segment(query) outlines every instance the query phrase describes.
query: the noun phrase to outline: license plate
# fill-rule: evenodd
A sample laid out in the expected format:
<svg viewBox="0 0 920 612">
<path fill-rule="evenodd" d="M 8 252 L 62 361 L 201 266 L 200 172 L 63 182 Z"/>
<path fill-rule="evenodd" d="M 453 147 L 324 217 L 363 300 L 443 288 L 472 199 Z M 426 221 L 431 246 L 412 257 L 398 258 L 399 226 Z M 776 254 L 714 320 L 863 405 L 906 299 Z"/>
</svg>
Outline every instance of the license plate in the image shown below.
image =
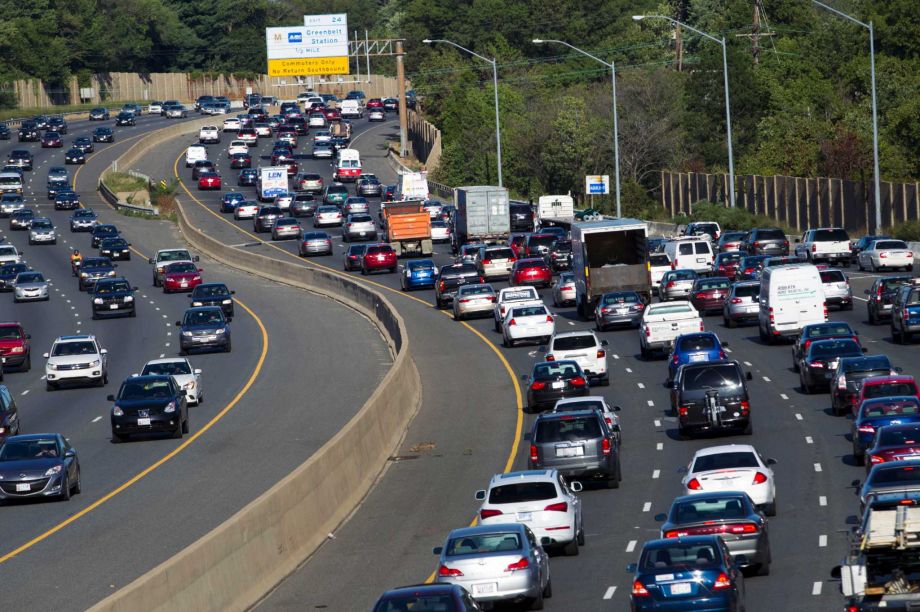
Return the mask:
<svg viewBox="0 0 920 612">
<path fill-rule="evenodd" d="M 565 387 L 565 382 L 563 381 L 556 381 L 552 382 L 552 388 L 555 389 L 560 389 Z"/>
<path fill-rule="evenodd" d="M 186 282 L 181 282 L 180 285 L 182 287 L 187 287 L 188 285 L 188 283 Z"/>
<path fill-rule="evenodd" d="M 486 583 L 482 584 L 473 584 L 473 595 L 481 595 L 492 594 L 497 592 L 497 583 Z"/>
<path fill-rule="evenodd" d="M 118 308 L 118 305 L 116 304 L 110 304 L 109 307 L 112 310 L 114 310 Z"/>
<path fill-rule="evenodd" d="M 28 483 L 17 483 L 16 486 L 16 492 L 30 491 L 31 487 L 32 486 Z"/>
<path fill-rule="evenodd" d="M 690 362 L 697 362 L 706 361 L 707 359 L 707 355 L 692 355 L 688 358 Z"/>
<path fill-rule="evenodd" d="M 524 522 L 531 521 L 532 519 L 532 513 L 530 512 L 520 512 L 518 513 L 517 514 L 517 520 L 520 522 Z"/>
<path fill-rule="evenodd" d="M 687 582 L 685 583 L 677 583 L 670 585 L 670 595 L 678 595 L 689 594 L 691 591 L 691 583 Z"/>
<path fill-rule="evenodd" d="M 150 426 L 151 422 L 151 418 L 138 418 L 137 421 L 137 425 L 140 426 Z"/>
<path fill-rule="evenodd" d="M 568 447 L 556 448 L 556 456 L 562 458 L 570 457 L 583 456 L 584 454 L 584 449 L 581 445 L 576 447 Z"/>
<path fill-rule="evenodd" d="M 616 311 L 617 314 L 627 314 L 629 310 L 628 308 L 617 308 Z"/>
<path fill-rule="evenodd" d="M 696 259 L 697 263 L 702 263 L 700 264 L 706 263 L 706 258 L 698 258 Z"/>
</svg>

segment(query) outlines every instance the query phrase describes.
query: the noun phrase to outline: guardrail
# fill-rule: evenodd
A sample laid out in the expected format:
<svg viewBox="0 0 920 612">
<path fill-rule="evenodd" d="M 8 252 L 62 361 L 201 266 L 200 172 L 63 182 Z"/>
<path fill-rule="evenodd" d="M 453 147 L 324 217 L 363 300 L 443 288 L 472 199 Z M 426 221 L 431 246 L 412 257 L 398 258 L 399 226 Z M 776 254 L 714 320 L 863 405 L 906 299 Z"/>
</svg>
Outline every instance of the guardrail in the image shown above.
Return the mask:
<svg viewBox="0 0 920 612">
<path fill-rule="evenodd" d="M 145 612 L 149 610 L 244 610 L 251 606 L 314 552 L 351 513 L 370 490 L 391 455 L 396 450 L 421 403 L 421 382 L 413 357 L 403 318 L 383 295 L 340 274 L 306 267 L 225 245 L 190 223 L 181 203 L 177 201 L 177 219 L 182 234 L 193 248 L 235 269 L 325 295 L 363 314 L 379 328 L 395 357 L 391 369 L 354 417 L 304 463 L 266 492 L 193 544 L 94 606 L 92 611 Z"/>
</svg>

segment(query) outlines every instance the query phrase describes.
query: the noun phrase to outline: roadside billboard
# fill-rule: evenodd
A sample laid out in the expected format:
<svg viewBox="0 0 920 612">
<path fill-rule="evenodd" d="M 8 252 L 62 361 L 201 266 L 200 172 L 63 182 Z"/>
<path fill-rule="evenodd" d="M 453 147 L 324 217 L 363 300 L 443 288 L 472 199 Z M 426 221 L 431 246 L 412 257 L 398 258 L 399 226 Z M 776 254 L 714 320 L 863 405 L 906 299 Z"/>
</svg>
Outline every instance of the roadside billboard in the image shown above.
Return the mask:
<svg viewBox="0 0 920 612">
<path fill-rule="evenodd" d="M 347 13 L 314 15 L 304 15 L 304 26 L 266 28 L 266 44 L 269 76 L 310 76 L 334 74 L 339 75 L 349 74 Z"/>
</svg>

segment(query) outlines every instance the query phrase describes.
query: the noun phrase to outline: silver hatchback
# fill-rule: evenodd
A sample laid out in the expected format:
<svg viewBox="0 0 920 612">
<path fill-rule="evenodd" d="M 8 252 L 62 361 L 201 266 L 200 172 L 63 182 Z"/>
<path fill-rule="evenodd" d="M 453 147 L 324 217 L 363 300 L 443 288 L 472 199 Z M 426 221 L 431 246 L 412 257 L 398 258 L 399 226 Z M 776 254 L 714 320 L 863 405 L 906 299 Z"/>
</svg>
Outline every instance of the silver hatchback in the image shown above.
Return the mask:
<svg viewBox="0 0 920 612">
<path fill-rule="evenodd" d="M 694 270 L 682 269 L 665 272 L 661 279 L 659 290 L 659 297 L 662 302 L 666 301 L 682 299 L 688 299 L 694 283 L 699 276 Z"/>
<path fill-rule="evenodd" d="M 477 602 L 508 600 L 526 602 L 529 609 L 542 609 L 544 598 L 552 595 L 548 556 L 530 529 L 522 523 L 507 523 L 454 529 L 450 532 L 444 545 L 433 549 L 434 554 L 440 555 L 436 573 L 438 582 L 462 585 Z"/>
<path fill-rule="evenodd" d="M 723 306 L 723 317 L 725 325 L 730 328 L 736 327 L 739 323 L 756 322 L 759 314 L 759 301 L 760 281 L 746 281 L 737 283 L 732 286 Z"/>
<path fill-rule="evenodd" d="M 362 213 L 356 213 L 354 214 L 349 214 L 343 225 L 342 232 L 342 237 L 345 242 L 349 242 L 355 240 L 366 240 L 375 241 L 377 237 L 376 227 L 372 218 L 368 214 Z"/>
</svg>

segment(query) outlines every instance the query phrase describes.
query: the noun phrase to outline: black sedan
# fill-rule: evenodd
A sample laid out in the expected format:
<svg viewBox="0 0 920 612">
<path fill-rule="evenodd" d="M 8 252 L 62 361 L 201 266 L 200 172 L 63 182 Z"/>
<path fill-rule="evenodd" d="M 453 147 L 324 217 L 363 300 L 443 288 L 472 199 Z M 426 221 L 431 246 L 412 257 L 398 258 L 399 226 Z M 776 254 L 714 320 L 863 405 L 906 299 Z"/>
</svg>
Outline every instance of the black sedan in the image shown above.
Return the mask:
<svg viewBox="0 0 920 612">
<path fill-rule="evenodd" d="M 79 494 L 81 490 L 81 475 L 79 461 L 76 452 L 62 435 L 50 433 L 9 436 L 0 449 L 0 499 L 9 500 L 52 497 L 68 501 L 72 494 Z"/>
<path fill-rule="evenodd" d="M 28 271 L 30 269 L 28 265 L 24 263 L 8 263 L 0 265 L 0 291 L 7 292 L 14 291 L 13 282 L 19 273 Z"/>
<path fill-rule="evenodd" d="M 228 319 L 231 319 L 234 315 L 234 303 L 233 296 L 235 292 L 228 289 L 226 285 L 222 283 L 204 283 L 195 287 L 190 295 L 191 305 L 193 307 L 216 306 L 221 308 Z"/>
<path fill-rule="evenodd" d="M 250 168 L 244 169 L 239 173 L 237 183 L 240 186 L 254 186 L 257 184 L 258 176 L 258 171 L 255 169 Z"/>
<path fill-rule="evenodd" d="M 858 342 L 850 338 L 818 340 L 811 342 L 805 354 L 798 362 L 801 390 L 807 394 L 814 393 L 817 389 L 827 389 L 837 368 L 839 359 L 850 357 L 859 357 L 865 351 Z"/>
<path fill-rule="evenodd" d="M 105 127 L 99 127 L 94 130 L 92 134 L 92 138 L 93 142 L 111 143 L 114 142 L 114 133 L 111 128 Z"/>
<path fill-rule="evenodd" d="M 544 362 L 535 364 L 530 375 L 522 375 L 522 380 L 528 384 L 525 411 L 532 413 L 539 412 L 552 408 L 558 400 L 567 398 L 584 396 L 588 394 L 588 379 L 576 361 L 572 360 L 562 360 L 551 362 Z"/>
<path fill-rule="evenodd" d="M 72 147 L 80 150 L 86 153 L 92 153 L 94 150 L 94 146 L 92 140 L 88 137 L 79 137 L 74 140 Z"/>
<path fill-rule="evenodd" d="M 86 156 L 85 152 L 78 148 L 72 146 L 65 154 L 65 164 L 84 164 L 86 161 Z"/>
<path fill-rule="evenodd" d="M 91 231 L 91 244 L 93 248 L 98 248 L 102 240 L 108 238 L 119 237 L 119 231 L 115 225 L 109 224 L 96 224 Z"/>
<path fill-rule="evenodd" d="M 204 306 L 187 309 L 181 321 L 176 321 L 176 326 L 180 331 L 180 355 L 187 355 L 189 351 L 199 349 L 219 349 L 227 352 L 231 352 L 231 331 L 229 323 L 221 307 L 213 306 Z"/>
<path fill-rule="evenodd" d="M 136 125 L 136 122 L 134 114 L 129 112 L 121 112 L 116 116 L 115 123 L 116 126 L 132 126 Z"/>
<path fill-rule="evenodd" d="M 81 206 L 80 196 L 76 193 L 68 190 L 59 192 L 55 197 L 55 201 L 54 206 L 55 210 L 78 210 Z"/>
<path fill-rule="evenodd" d="M 672 503 L 668 514 L 657 515 L 656 519 L 664 522 L 661 527 L 661 538 L 678 538 L 695 535 L 720 535 L 734 558 L 743 555 L 746 559 L 745 568 L 751 568 L 759 575 L 769 575 L 771 556 L 767 521 L 762 513 L 758 511 L 751 499 L 746 493 L 738 491 L 726 491 L 695 494 L 677 497 Z"/>
<path fill-rule="evenodd" d="M 102 257 L 107 257 L 113 260 L 131 260 L 131 255 L 130 244 L 123 237 L 117 237 L 113 238 L 107 238 L 102 240 L 99 247 L 99 255 Z"/>
<path fill-rule="evenodd" d="M 99 107 L 91 110 L 89 114 L 89 121 L 109 120 L 109 111 L 105 108 Z"/>
<path fill-rule="evenodd" d="M 130 376 L 122 384 L 117 396 L 109 395 L 107 399 L 114 402 L 111 412 L 111 424 L 112 438 L 114 442 L 124 442 L 131 434 L 168 433 L 179 440 L 189 430 L 186 394 L 171 375 Z"/>
<path fill-rule="evenodd" d="M 799 336 L 795 341 L 792 348 L 792 358 L 794 371 L 798 372 L 799 362 L 803 358 L 809 347 L 814 341 L 828 339 L 838 339 L 851 338 L 858 342 L 857 333 L 848 323 L 840 321 L 829 322 L 806 325 Z"/>
<path fill-rule="evenodd" d="M 58 132 L 52 131 L 46 131 L 41 139 L 41 148 L 61 148 L 63 145 L 63 141 L 61 136 Z"/>
<path fill-rule="evenodd" d="M 80 291 L 89 291 L 93 289 L 97 281 L 106 278 L 114 277 L 116 273 L 115 270 L 116 265 L 108 257 L 89 257 L 84 259 L 79 269 L 79 277 L 78 287 Z"/>
<path fill-rule="evenodd" d="M 833 411 L 835 415 L 853 414 L 858 406 L 858 399 L 863 380 L 870 377 L 894 375 L 900 372 L 900 368 L 895 368 L 886 355 L 873 355 L 869 356 L 850 357 L 839 359 L 837 367 L 831 377 L 831 387 L 830 391 Z"/>
<path fill-rule="evenodd" d="M 131 317 L 136 317 L 136 302 L 134 294 L 137 290 L 124 278 L 108 278 L 96 282 L 91 298 L 92 306 L 92 316 L 94 320 L 102 317 L 121 316 L 125 315 Z"/>
</svg>

